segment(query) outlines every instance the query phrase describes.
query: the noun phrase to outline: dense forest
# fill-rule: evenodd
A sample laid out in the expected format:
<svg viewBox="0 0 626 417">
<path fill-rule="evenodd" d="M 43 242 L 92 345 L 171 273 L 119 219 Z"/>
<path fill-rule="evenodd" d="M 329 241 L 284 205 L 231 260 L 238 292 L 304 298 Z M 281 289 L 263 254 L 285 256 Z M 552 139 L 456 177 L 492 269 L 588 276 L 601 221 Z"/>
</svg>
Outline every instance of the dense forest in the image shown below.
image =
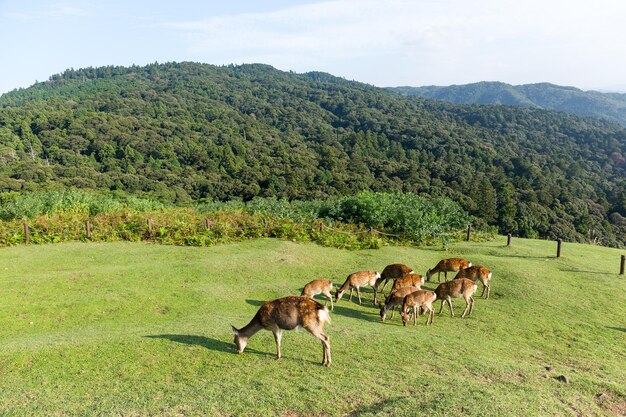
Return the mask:
<svg viewBox="0 0 626 417">
<path fill-rule="evenodd" d="M 317 72 L 302 74 L 279 71 L 266 65 L 218 66 L 192 63 L 168 63 L 136 67 L 106 67 L 69 70 L 26 89 L 15 90 L 0 97 L 0 192 L 19 192 L 65 188 L 115 190 L 177 204 L 201 201 L 251 200 L 257 197 L 275 197 L 296 200 L 324 199 L 352 195 L 360 191 L 409 192 L 425 196 L 451 198 L 476 218 L 476 224 L 497 226 L 501 232 L 528 237 L 560 238 L 616 246 L 626 245 L 626 129 L 614 122 L 536 109 L 504 106 L 458 105 L 416 97 L 406 97 L 387 90 Z"/>
<path fill-rule="evenodd" d="M 584 91 L 574 87 L 561 86 L 548 83 L 513 85 L 500 82 L 480 82 L 464 85 L 409 87 L 397 87 L 389 89 L 404 95 L 415 96 L 443 100 L 458 104 L 499 104 L 560 111 L 577 115 L 597 117 L 615 121 L 626 126 L 626 94 L 616 93 L 604 93 L 596 91 Z"/>
</svg>

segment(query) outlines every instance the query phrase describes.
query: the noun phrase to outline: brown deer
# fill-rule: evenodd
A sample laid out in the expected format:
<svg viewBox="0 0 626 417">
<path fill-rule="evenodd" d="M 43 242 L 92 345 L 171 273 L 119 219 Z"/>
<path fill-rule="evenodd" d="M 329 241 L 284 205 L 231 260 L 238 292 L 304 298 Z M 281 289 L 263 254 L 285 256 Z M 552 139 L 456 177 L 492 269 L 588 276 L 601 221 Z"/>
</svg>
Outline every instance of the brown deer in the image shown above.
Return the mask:
<svg viewBox="0 0 626 417">
<path fill-rule="evenodd" d="M 388 281 L 397 279 L 409 274 L 414 273 L 413 269 L 403 264 L 390 264 L 385 267 L 380 275 L 380 278 L 376 282 L 374 288 L 374 302 L 377 306 L 377 295 L 378 289 L 381 283 L 383 283 L 383 288 L 382 286 L 381 291 L 384 297 L 384 289 L 386 286 Z"/>
<path fill-rule="evenodd" d="M 421 289 L 421 286 L 424 282 L 424 277 L 421 275 L 415 273 L 411 273 L 395 280 L 391 289 L 392 293 L 397 290 L 404 287 L 410 286 L 414 286 Z"/>
<path fill-rule="evenodd" d="M 440 261 L 434 268 L 430 269 L 426 272 L 426 280 L 429 281 L 436 272 L 438 277 L 438 282 L 440 282 L 440 273 L 444 271 L 444 278 L 447 282 L 447 272 L 457 272 L 464 269 L 472 266 L 471 262 L 463 258 L 448 258 Z"/>
<path fill-rule="evenodd" d="M 437 299 L 441 299 L 441 307 L 438 314 L 441 314 L 443 308 L 444 302 L 449 305 L 452 317 L 454 317 L 453 306 L 452 308 L 451 298 L 456 298 L 463 297 L 466 302 L 466 307 L 461 317 L 465 317 L 465 314 L 471 315 L 473 307 L 474 301 L 473 295 L 477 288 L 477 285 L 471 280 L 464 278 L 459 278 L 439 284 L 435 291 Z"/>
<path fill-rule="evenodd" d="M 480 280 L 483 286 L 483 290 L 481 294 L 481 297 L 486 293 L 485 299 L 488 299 L 490 294 L 490 281 L 492 277 L 492 272 L 484 266 L 480 265 L 476 265 L 462 270 L 458 272 L 454 279 L 466 278 L 471 280 L 475 282 Z"/>
<path fill-rule="evenodd" d="M 327 301 L 330 300 L 331 306 L 331 310 L 334 310 L 334 308 L 331 291 L 333 290 L 333 284 L 331 281 L 324 279 L 316 279 L 306 284 L 301 292 L 301 296 L 312 298 L 316 295 L 320 294 L 324 294 L 327 299 L 324 305 L 326 305 Z"/>
<path fill-rule="evenodd" d="M 281 358 L 281 339 L 283 330 L 292 330 L 298 327 L 303 327 L 320 340 L 323 347 L 323 358 L 322 365 L 331 366 L 330 338 L 322 332 L 325 322 L 330 322 L 330 316 L 327 308 L 320 303 L 308 297 L 296 296 L 289 296 L 264 303 L 253 318 L 244 328 L 237 329 L 232 325 L 232 330 L 235 336 L 234 341 L 238 354 L 243 353 L 249 338 L 262 329 L 271 330 L 274 336 L 277 348 L 276 360 Z"/>
<path fill-rule="evenodd" d="M 417 287 L 404 287 L 399 289 L 395 292 L 390 293 L 390 295 L 386 298 L 385 303 L 380 309 L 380 313 L 381 321 L 385 322 L 387 311 L 391 308 L 391 318 L 393 318 L 394 312 L 394 308 L 397 306 L 402 306 L 405 296 L 420 289 Z"/>
<path fill-rule="evenodd" d="M 344 283 L 336 292 L 335 297 L 335 301 L 338 302 L 342 297 L 349 287 L 350 293 L 349 301 L 351 301 L 353 293 L 353 289 L 356 288 L 360 306 L 362 303 L 360 289 L 360 287 L 369 285 L 375 288 L 375 284 L 381 276 L 378 272 L 369 270 L 352 273 L 349 275 Z M 375 299 L 375 305 L 376 303 L 376 298 Z M 376 297 L 376 294 L 373 296 Z"/>
<path fill-rule="evenodd" d="M 434 311 L 433 302 L 437 299 L 437 295 L 433 291 L 423 290 L 418 290 L 405 296 L 401 310 L 401 314 L 404 327 L 409 319 L 409 309 L 413 309 L 414 326 L 416 324 L 419 313 L 419 308 L 423 308 L 428 311 L 428 316 L 426 322 L 426 326 L 432 323 L 434 315 Z"/>
</svg>

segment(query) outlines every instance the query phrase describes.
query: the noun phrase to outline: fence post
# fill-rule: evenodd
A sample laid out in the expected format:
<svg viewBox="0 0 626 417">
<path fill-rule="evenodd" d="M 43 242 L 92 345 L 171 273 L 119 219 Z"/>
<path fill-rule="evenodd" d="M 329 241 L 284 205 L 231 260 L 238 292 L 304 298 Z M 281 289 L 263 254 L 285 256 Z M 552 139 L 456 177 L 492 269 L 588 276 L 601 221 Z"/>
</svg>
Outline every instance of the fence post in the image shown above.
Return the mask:
<svg viewBox="0 0 626 417">
<path fill-rule="evenodd" d="M 510 234 L 512 233 L 508 233 L 507 236 L 507 246 L 510 246 L 511 242 L 512 235 Z"/>
<path fill-rule="evenodd" d="M 557 253 L 556 257 L 559 258 L 560 258 L 561 254 L 562 239 L 560 237 L 557 241 Z"/>
<path fill-rule="evenodd" d="M 27 221 L 24 221 L 23 225 L 24 231 L 24 240 L 26 244 L 29 244 L 30 242 L 29 231 L 29 227 Z"/>
<path fill-rule="evenodd" d="M 209 218 L 205 218 L 205 227 L 207 230 L 211 228 L 211 222 Z"/>
<path fill-rule="evenodd" d="M 147 224 L 148 228 L 149 236 L 152 237 L 152 219 L 150 218 L 147 219 Z"/>
<path fill-rule="evenodd" d="M 87 239 L 91 239 L 91 224 L 89 219 L 87 219 L 85 224 L 86 232 L 86 237 Z"/>
<path fill-rule="evenodd" d="M 469 241 L 470 241 L 471 233 L 471 224 L 469 224 L 467 228 L 467 236 L 466 240 Z"/>
<path fill-rule="evenodd" d="M 626 256 L 626 255 L 621 255 L 620 271 L 620 275 L 624 275 L 625 274 Z"/>
</svg>

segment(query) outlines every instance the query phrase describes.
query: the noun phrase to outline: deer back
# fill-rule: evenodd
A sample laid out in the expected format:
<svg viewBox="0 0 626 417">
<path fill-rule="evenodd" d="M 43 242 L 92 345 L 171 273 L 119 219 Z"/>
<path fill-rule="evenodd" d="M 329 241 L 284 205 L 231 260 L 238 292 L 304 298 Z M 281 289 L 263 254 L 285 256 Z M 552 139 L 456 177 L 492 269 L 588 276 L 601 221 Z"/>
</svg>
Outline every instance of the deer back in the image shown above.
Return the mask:
<svg viewBox="0 0 626 417">
<path fill-rule="evenodd" d="M 407 295 L 419 290 L 419 287 L 411 286 L 407 286 L 390 293 L 387 297 L 385 301 L 385 306 L 388 308 L 395 305 L 401 305 L 404 299 Z"/>
<path fill-rule="evenodd" d="M 299 326 L 304 327 L 316 326 L 325 322 L 321 318 L 328 315 L 325 307 L 320 303 L 308 297 L 296 296 L 291 296 L 278 299 L 264 303 L 259 310 L 258 315 L 263 328 L 270 329 L 275 326 L 285 330 L 292 330 Z M 322 314 L 325 310 L 326 315 Z"/>
<path fill-rule="evenodd" d="M 476 286 L 473 281 L 466 278 L 460 278 L 439 284 L 435 291 L 436 297 L 439 299 L 444 299 L 448 297 L 457 298 L 467 294 L 469 291 L 470 295 L 476 290 Z"/>
<path fill-rule="evenodd" d="M 399 289 L 404 287 L 413 286 L 421 289 L 421 285 L 424 283 L 424 279 L 422 275 L 411 273 L 395 280 L 391 290 L 391 292 L 397 291 Z"/>
<path fill-rule="evenodd" d="M 481 265 L 474 265 L 467 268 L 460 270 L 457 274 L 454 279 L 459 279 L 464 278 L 469 279 L 473 281 L 481 280 L 483 282 L 487 282 L 491 277 L 491 272 L 485 267 Z"/>
<path fill-rule="evenodd" d="M 301 295 L 302 296 L 312 297 L 316 295 L 321 293 L 326 290 L 331 291 L 333 286 L 332 282 L 330 280 L 322 279 L 316 279 L 306 284 L 303 289 Z"/>
<path fill-rule="evenodd" d="M 348 276 L 347 280 L 351 286 L 355 287 L 359 287 L 369 285 L 374 285 L 375 281 L 381 276 L 376 271 L 370 270 L 363 270 L 365 271 L 360 271 L 353 273 Z"/>
<path fill-rule="evenodd" d="M 381 279 L 396 279 L 413 272 L 413 269 L 403 264 L 390 264 L 385 267 L 381 274 Z"/>
</svg>

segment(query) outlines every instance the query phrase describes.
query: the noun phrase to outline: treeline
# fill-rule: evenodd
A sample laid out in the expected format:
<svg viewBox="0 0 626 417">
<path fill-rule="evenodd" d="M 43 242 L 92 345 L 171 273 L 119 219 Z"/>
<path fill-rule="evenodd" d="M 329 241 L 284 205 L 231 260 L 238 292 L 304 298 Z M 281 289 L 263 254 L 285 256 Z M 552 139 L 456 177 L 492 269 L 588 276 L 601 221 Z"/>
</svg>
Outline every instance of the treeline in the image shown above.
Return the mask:
<svg viewBox="0 0 626 417">
<path fill-rule="evenodd" d="M 418 98 L 406 98 L 382 89 L 320 73 L 300 74 L 282 72 L 261 64 L 219 67 L 190 63 L 172 63 L 133 67 L 109 67 L 69 70 L 33 87 L 0 96 L 0 191 L 20 192 L 72 188 L 118 191 L 180 206 L 201 201 L 251 200 L 271 197 L 290 200 L 325 200 L 354 195 L 361 191 L 413 193 L 420 196 L 449 198 L 459 203 L 479 224 L 497 226 L 501 232 L 528 237 L 557 238 L 615 246 L 626 245 L 626 130 L 615 123 L 545 111 L 498 106 L 460 106 Z"/>
<path fill-rule="evenodd" d="M 156 201 L 121 195 L 117 193 L 93 193 L 76 190 L 25 193 L 0 193 L 2 203 L 0 210 L 0 245 L 26 243 L 48 243 L 77 240 L 108 241 L 124 240 L 135 241 L 147 240 L 167 244 L 206 246 L 238 240 L 266 237 L 274 237 L 302 241 L 313 241 L 323 245 L 352 249 L 380 248 L 383 244 L 441 245 L 445 248 L 452 241 L 461 237 L 470 217 L 459 205 L 446 198 L 429 199 L 411 194 L 362 192 L 355 196 L 319 201 L 290 201 L 275 198 L 263 199 L 257 198 L 245 203 L 236 201 L 204 203 L 185 208 L 169 206 Z M 487 239 L 493 236 L 492 230 L 482 230 L 474 239 Z"/>
</svg>

